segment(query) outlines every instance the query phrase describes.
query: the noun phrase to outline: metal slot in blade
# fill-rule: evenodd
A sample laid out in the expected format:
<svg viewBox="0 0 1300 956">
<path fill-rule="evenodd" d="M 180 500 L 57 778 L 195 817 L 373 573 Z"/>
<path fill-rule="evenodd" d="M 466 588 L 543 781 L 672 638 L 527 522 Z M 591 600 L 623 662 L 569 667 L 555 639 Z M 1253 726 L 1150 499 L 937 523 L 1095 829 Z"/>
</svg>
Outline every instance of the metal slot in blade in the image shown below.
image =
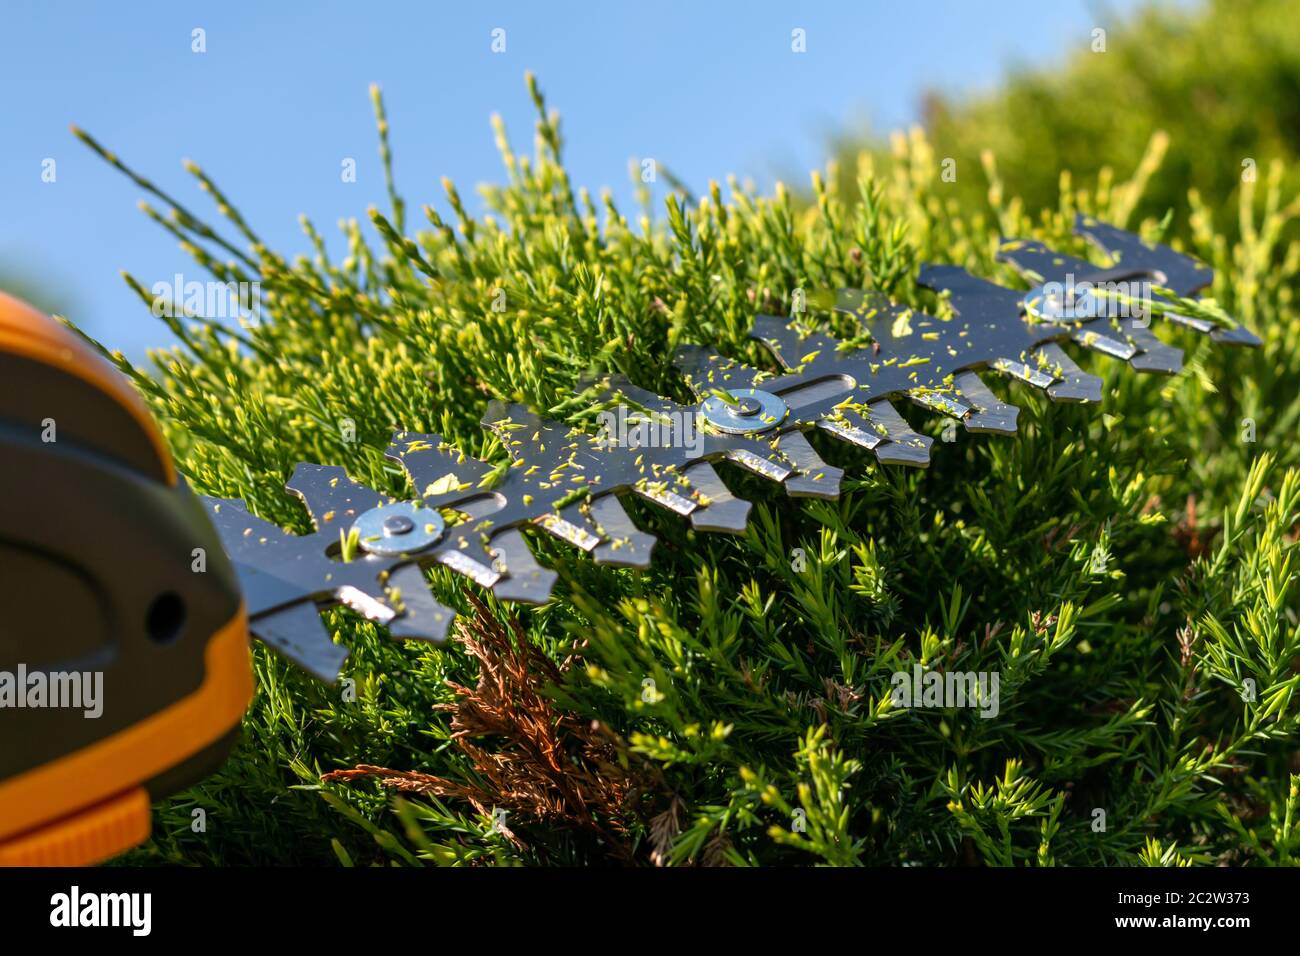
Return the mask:
<svg viewBox="0 0 1300 956">
<path fill-rule="evenodd" d="M 908 391 L 909 398 L 915 403 L 924 407 L 958 418 L 962 418 L 972 411 L 971 407 L 961 402 L 953 396 L 941 392 L 919 391 Z"/>
<path fill-rule="evenodd" d="M 600 538 L 556 514 L 550 513 L 532 520 L 549 533 L 578 547 L 585 551 L 593 551 L 600 543 Z"/>
<path fill-rule="evenodd" d="M 453 570 L 469 578 L 482 587 L 490 588 L 494 586 L 501 577 L 500 573 L 492 568 L 484 565 L 458 550 L 450 550 L 437 553 L 437 560 Z"/>
<path fill-rule="evenodd" d="M 1071 333 L 1071 338 L 1077 343 L 1087 348 L 1104 353 L 1123 360 L 1130 360 L 1137 352 L 1136 347 L 1130 343 L 1117 340 L 1090 329 L 1077 329 Z"/>
<path fill-rule="evenodd" d="M 634 492 L 639 496 L 683 516 L 691 514 L 698 506 L 696 502 L 664 487 L 652 482 L 643 482 L 634 488 Z"/>
<path fill-rule="evenodd" d="M 1001 372 L 1036 387 L 1044 389 L 1048 388 L 1054 381 L 1053 377 L 1023 362 L 1003 358 L 992 361 L 991 366 Z"/>
<path fill-rule="evenodd" d="M 734 449 L 727 452 L 727 459 L 757 474 L 778 482 L 784 481 L 791 473 L 790 468 L 771 461 L 745 449 Z"/>
<path fill-rule="evenodd" d="M 841 400 L 855 388 L 857 384 L 853 378 L 847 375 L 831 375 L 776 393 L 791 410 L 803 409 L 830 400 Z"/>
</svg>

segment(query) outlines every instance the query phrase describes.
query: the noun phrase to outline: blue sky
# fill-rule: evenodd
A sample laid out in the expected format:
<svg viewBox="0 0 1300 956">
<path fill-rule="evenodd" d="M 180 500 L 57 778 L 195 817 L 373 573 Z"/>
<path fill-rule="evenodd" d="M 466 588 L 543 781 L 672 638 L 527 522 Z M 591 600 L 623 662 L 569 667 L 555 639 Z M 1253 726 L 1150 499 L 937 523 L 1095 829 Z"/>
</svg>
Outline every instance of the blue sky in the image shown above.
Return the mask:
<svg viewBox="0 0 1300 956">
<path fill-rule="evenodd" d="M 696 190 L 731 173 L 769 187 L 777 177 L 804 185 L 835 132 L 868 125 L 883 131 L 916 121 L 923 92 L 985 89 L 1013 64 L 1047 64 L 1070 47 L 1087 48 L 1094 26 L 1106 27 L 1136 3 L 1026 0 L 821 3 L 810 9 L 791 3 L 408 3 L 40 3 L 9 0 L 0 16 L 0 282 L 15 274 L 39 285 L 45 306 L 61 311 L 104 342 L 133 356 L 170 339 L 119 278 L 124 268 L 149 285 L 176 274 L 202 278 L 172 240 L 134 208 L 143 191 L 95 158 L 67 130 L 74 122 L 199 213 L 212 208 L 181 168 L 183 157 L 200 162 L 268 241 L 285 253 L 306 251 L 297 216 L 306 212 L 323 231 L 385 199 L 367 88 L 378 81 L 388 104 L 399 187 L 412 207 L 441 200 L 440 176 L 451 176 L 468 201 L 476 184 L 502 178 L 488 116 L 501 113 L 517 150 L 532 148 L 532 115 L 522 76 L 531 68 L 564 122 L 568 161 L 575 184 L 609 189 L 630 210 L 629 160 L 653 156 Z M 356 159 L 357 182 L 341 182 L 341 162 Z M 807 52 L 791 52 L 791 30 L 805 30 Z M 505 53 L 492 52 L 492 30 L 505 29 Z M 206 53 L 191 51 L 195 27 L 206 33 Z M 41 181 L 46 159 L 55 160 L 55 182 Z"/>
</svg>

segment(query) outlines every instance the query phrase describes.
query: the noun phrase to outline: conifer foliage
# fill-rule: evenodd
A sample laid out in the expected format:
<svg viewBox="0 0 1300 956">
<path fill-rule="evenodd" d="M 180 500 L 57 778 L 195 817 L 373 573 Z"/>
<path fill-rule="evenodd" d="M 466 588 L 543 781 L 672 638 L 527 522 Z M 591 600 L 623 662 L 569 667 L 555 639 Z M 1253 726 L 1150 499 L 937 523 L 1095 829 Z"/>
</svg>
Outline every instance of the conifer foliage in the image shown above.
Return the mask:
<svg viewBox="0 0 1300 956">
<path fill-rule="evenodd" d="M 154 186 L 83 132 L 81 138 L 146 191 L 145 210 L 221 282 L 260 281 L 260 321 L 242 329 L 194 314 L 163 315 L 179 342 L 142 369 L 114 356 L 152 406 L 196 492 L 245 499 L 257 515 L 302 532 L 308 518 L 283 484 L 299 460 L 343 465 L 356 480 L 395 495 L 409 492 L 384 453 L 394 427 L 437 433 L 490 462 L 509 458 L 478 423 L 490 398 L 520 402 L 554 420 L 594 428 L 585 375 L 607 370 L 683 403 L 692 399 L 670 362 L 675 345 L 699 341 L 762 368 L 772 362 L 746 335 L 756 310 L 785 314 L 797 289 L 873 288 L 932 312 L 945 306 L 914 283 L 921 262 L 955 263 L 1002 284 L 1024 287 L 994 256 L 999 235 L 1031 237 L 1074 255 L 1092 254 L 1070 229 L 1079 210 L 1193 253 L 1217 269 L 1214 299 L 1264 338 L 1260 350 L 1224 350 L 1173 326 L 1157 331 L 1188 352 L 1184 373 L 1165 379 L 1075 351 L 1075 360 L 1105 380 L 1101 408 L 1054 405 L 1025 387 L 995 385 L 1021 409 L 1018 437 L 943 433 L 942 417 L 906 409 L 910 425 L 936 439 L 928 470 L 883 467 L 853 448 L 812 438 L 822 457 L 846 471 L 839 502 L 798 499 L 733 468 L 724 480 L 755 507 L 744 536 L 701 535 L 660 510 L 628 505 L 636 521 L 660 538 L 650 570 L 604 568 L 541 535 L 530 539 L 540 561 L 560 573 L 553 600 L 538 609 L 500 604 L 446 571 L 430 572 L 435 596 L 458 611 L 460 628 L 448 645 L 399 644 L 346 609 L 328 613 L 330 631 L 353 650 L 338 687 L 317 684 L 258 647 L 258 692 L 235 755 L 214 777 L 162 805 L 154 839 L 131 861 L 386 864 L 884 865 L 1287 864 L 1299 851 L 1297 523 L 1300 519 L 1300 320 L 1294 299 L 1300 248 L 1279 238 L 1300 209 L 1276 164 L 1240 190 L 1236 240 L 1221 239 L 1211 208 L 1194 195 L 1159 219 L 1133 220 L 1145 184 L 1160 176 L 1158 149 L 1121 170 L 1067 186 L 1050 209 L 1026 209 L 988 160 L 986 201 L 958 200 L 923 134 L 900 138 L 892 155 L 814 174 L 809 193 L 758 194 L 732 181 L 629 211 L 572 183 L 563 165 L 561 125 L 529 77 L 538 116 L 532 153 L 518 153 L 496 123 L 506 181 L 483 190 L 490 215 L 471 216 L 452 182 L 443 182 L 449 215 L 405 204 L 394 183 L 384 104 L 373 92 L 390 203 L 342 226 L 346 255 L 332 259 L 316 225 L 304 219 L 306 256 L 274 251 L 198 165 L 189 170 L 217 210 L 212 223 Z M 997 707 L 898 700 L 896 675 L 996 675 Z M 206 832 L 191 831 L 193 808 L 206 809 Z"/>
</svg>

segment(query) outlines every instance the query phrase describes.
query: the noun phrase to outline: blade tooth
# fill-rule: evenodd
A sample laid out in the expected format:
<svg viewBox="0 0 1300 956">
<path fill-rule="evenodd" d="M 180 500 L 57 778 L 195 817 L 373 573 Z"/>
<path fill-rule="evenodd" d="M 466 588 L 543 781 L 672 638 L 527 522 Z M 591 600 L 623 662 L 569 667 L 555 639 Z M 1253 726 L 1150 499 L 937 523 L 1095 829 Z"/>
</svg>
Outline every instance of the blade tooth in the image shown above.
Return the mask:
<svg viewBox="0 0 1300 956">
<path fill-rule="evenodd" d="M 993 283 L 958 266 L 943 264 L 925 264 L 920 271 L 917 282 L 921 286 L 936 292 L 947 293 L 949 302 L 955 312 L 968 322 L 1003 321 L 1013 320 L 1020 314 L 1020 302 L 1025 293 Z M 955 330 L 962 326 L 947 325 Z"/>
<path fill-rule="evenodd" d="M 916 440 L 910 439 L 885 442 L 876 449 L 876 457 L 882 464 L 893 465 L 901 465 L 925 468 L 930 464 L 930 454 L 929 450 L 932 440 L 928 436 L 917 436 Z"/>
<path fill-rule="evenodd" d="M 1131 367 L 1140 372 L 1171 375 L 1180 373 L 1183 365 L 1183 356 L 1181 350 L 1171 349 L 1169 353 L 1159 352 L 1145 352 L 1135 355 L 1130 361 Z"/>
<path fill-rule="evenodd" d="M 1015 434 L 1017 430 L 1018 407 L 1004 402 L 991 391 L 976 372 L 963 372 L 955 376 L 955 382 L 959 391 L 972 404 L 972 411 L 964 418 L 964 425 L 970 432 L 983 433 Z"/>
<path fill-rule="evenodd" d="M 1119 327 L 1122 333 L 1132 341 L 1139 351 L 1129 361 L 1130 366 L 1140 372 L 1164 374 L 1177 374 L 1183 368 L 1183 355 L 1182 350 L 1167 344 L 1156 337 L 1147 324 L 1138 324 L 1134 317 L 1126 317 L 1119 320 Z"/>
<path fill-rule="evenodd" d="M 247 550 L 263 537 L 272 540 L 288 535 L 283 529 L 252 514 L 241 499 L 217 499 L 204 496 L 202 499 L 227 553 L 233 557 Z"/>
<path fill-rule="evenodd" d="M 236 521 L 240 520 L 263 521 L 248 511 L 247 503 L 243 499 L 221 498 L 210 496 L 201 496 L 202 500 L 208 504 L 214 515 L 224 515 L 227 520 Z M 214 517 L 214 523 L 218 522 L 218 518 Z"/>
<path fill-rule="evenodd" d="M 513 422 L 513 414 L 519 406 L 499 399 L 490 400 L 480 421 L 481 426 L 493 432 L 497 432 L 506 425 Z"/>
<path fill-rule="evenodd" d="M 740 533 L 745 531 L 751 504 L 746 500 L 734 498 L 710 463 L 698 463 L 686 469 L 685 476 L 695 490 L 706 502 L 690 514 L 691 525 L 698 530 Z"/>
<path fill-rule="evenodd" d="M 1254 348 L 1261 347 L 1263 343 L 1261 338 L 1243 325 L 1239 325 L 1233 329 L 1217 328 L 1211 335 L 1212 340 L 1221 344 Z"/>
<path fill-rule="evenodd" d="M 387 626 L 396 615 L 396 611 L 387 602 L 384 588 L 378 585 L 377 574 L 374 579 L 364 580 L 361 586 L 354 584 L 341 584 L 334 592 L 338 603 L 348 607 L 369 620 Z"/>
<path fill-rule="evenodd" d="M 326 545 L 339 539 L 318 533 L 295 535 L 250 514 L 240 502 L 205 499 L 226 552 L 234 565 L 250 619 L 281 608 L 306 601 L 336 602 L 339 590 L 348 586 L 355 590 L 377 586 L 374 577 L 383 567 L 370 556 L 351 564 L 336 563 L 326 556 Z"/>
<path fill-rule="evenodd" d="M 492 562 L 483 542 L 483 536 L 497 533 L 492 523 L 492 516 L 500 511 L 500 503 L 495 495 L 479 492 L 467 499 L 468 491 L 450 506 L 443 503 L 438 499 L 426 499 L 426 505 L 433 507 L 448 507 L 465 516 L 465 520 L 448 527 L 445 540 L 435 547 L 442 561 L 441 554 L 453 551 L 472 561 L 476 565 L 490 567 Z M 478 582 L 479 575 L 470 575 Z"/>
<path fill-rule="evenodd" d="M 1035 351 L 1045 357 L 1050 370 L 1056 374 L 1058 380 L 1047 388 L 1047 394 L 1053 401 L 1092 403 L 1099 403 L 1101 399 L 1102 381 L 1099 377 L 1083 372 L 1057 343 L 1046 343 Z"/>
<path fill-rule="evenodd" d="M 314 590 L 296 582 L 285 580 L 273 570 L 268 568 L 264 557 L 259 561 L 255 555 L 248 560 L 231 554 L 238 579 L 240 590 L 250 617 L 305 599 L 333 599 L 335 589 L 323 581 Z"/>
<path fill-rule="evenodd" d="M 561 427 L 552 422 L 544 421 L 525 406 L 494 399 L 489 404 L 480 424 L 498 438 L 509 454 L 512 462 L 524 461 L 527 466 L 538 465 L 544 468 L 556 459 L 561 438 L 554 433 Z"/>
<path fill-rule="evenodd" d="M 455 615 L 453 611 L 435 600 L 430 593 L 424 572 L 418 564 L 407 564 L 391 573 L 387 581 L 389 603 L 396 611 L 396 616 L 388 622 L 391 638 L 429 641 L 439 643 L 447 640 L 448 630 Z"/>
<path fill-rule="evenodd" d="M 434 557 L 440 562 L 485 587 L 492 587 L 498 576 L 492 569 L 492 559 L 487 550 L 486 540 L 491 536 L 501 533 L 494 523 L 493 517 L 501 511 L 502 497 L 492 492 L 474 489 L 437 496 L 423 496 L 426 507 L 440 508 L 454 512 L 462 519 L 448 525 L 444 537 L 434 547 Z"/>
<path fill-rule="evenodd" d="M 312 676 L 328 684 L 335 683 L 349 654 L 347 648 L 332 641 L 321 619 L 319 611 L 314 603 L 305 601 L 250 620 L 249 631 L 269 647 Z"/>
<path fill-rule="evenodd" d="M 633 487 L 632 492 L 638 496 L 659 506 L 668 509 L 681 516 L 689 516 L 700 507 L 694 498 L 689 496 L 692 490 L 684 475 L 678 475 L 673 487 L 667 487 L 667 480 L 655 481 L 644 481 Z"/>
<path fill-rule="evenodd" d="M 1168 311 L 1163 314 L 1163 318 L 1167 321 L 1193 330 L 1203 334 L 1214 333 L 1219 328 L 1215 323 L 1208 320 L 1182 314 L 1176 312 Z"/>
<path fill-rule="evenodd" d="M 350 479 L 342 467 L 300 462 L 285 486 L 287 490 L 301 498 L 319 531 L 326 532 L 332 527 L 347 529 L 360 514 L 387 501 L 386 497 Z"/>
<path fill-rule="evenodd" d="M 590 522 L 604 539 L 592 552 L 593 558 L 597 563 L 618 566 L 642 568 L 649 567 L 653 548 L 657 538 L 637 528 L 626 513 L 621 502 L 615 494 L 605 494 L 590 501 Z"/>
<path fill-rule="evenodd" d="M 926 468 L 930 460 L 930 450 L 933 440 L 912 430 L 900 413 L 887 401 L 879 401 L 868 404 L 868 413 L 872 425 L 883 431 L 887 440 L 876 447 L 875 453 L 879 461 L 888 464 L 899 464 Z"/>
<path fill-rule="evenodd" d="M 568 428 L 550 420 L 545 420 L 522 403 L 493 399 L 489 403 L 481 421 L 481 425 L 501 438 L 508 448 L 522 447 L 505 440 L 513 438 L 526 444 L 532 444 L 527 440 L 533 432 L 541 432 L 549 437 L 556 432 L 568 432 Z"/>
<path fill-rule="evenodd" d="M 838 499 L 843 471 L 839 468 L 827 465 L 818 455 L 801 431 L 791 431 L 782 434 L 778 440 L 778 450 L 797 470 L 785 479 L 784 484 L 788 494 L 797 497 L 810 497 L 828 500 Z"/>
<path fill-rule="evenodd" d="M 537 563 L 520 530 L 511 529 L 498 535 L 491 541 L 495 564 L 505 572 L 493 587 L 493 592 L 499 599 L 537 605 L 547 602 L 558 575 L 553 571 L 543 567 Z"/>
<path fill-rule="evenodd" d="M 801 332 L 795 325 L 793 319 L 764 315 L 757 315 L 748 336 L 763 343 L 785 369 L 794 369 L 802 367 L 805 372 L 815 371 L 818 365 L 828 359 L 833 359 L 841 341 L 828 335 L 816 332 Z"/>
</svg>

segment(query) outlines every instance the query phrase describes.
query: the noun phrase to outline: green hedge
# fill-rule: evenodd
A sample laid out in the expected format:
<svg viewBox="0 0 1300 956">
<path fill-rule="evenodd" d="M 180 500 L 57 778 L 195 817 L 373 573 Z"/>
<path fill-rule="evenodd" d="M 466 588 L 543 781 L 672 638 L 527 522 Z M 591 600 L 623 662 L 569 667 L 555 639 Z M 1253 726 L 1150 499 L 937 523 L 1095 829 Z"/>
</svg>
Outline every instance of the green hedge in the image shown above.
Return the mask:
<svg viewBox="0 0 1300 956">
<path fill-rule="evenodd" d="M 981 154 L 991 151 L 1002 174 L 1031 209 L 1054 204 L 1066 169 L 1085 181 L 1110 175 L 1107 168 L 1126 176 L 1147 148 L 1163 154 L 1159 175 L 1146 186 L 1139 212 L 1158 216 L 1185 206 L 1188 190 L 1195 190 L 1224 218 L 1219 227 L 1234 237 L 1240 232 L 1234 215 L 1244 174 L 1263 179 L 1272 160 L 1288 163 L 1287 196 L 1300 187 L 1294 161 L 1300 154 L 1300 4 L 1293 0 L 1199 0 L 1195 2 L 1149 3 L 1129 16 L 1096 11 L 1093 26 L 1073 36 L 1040 67 L 1018 69 L 990 94 L 933 94 L 925 100 L 925 124 L 938 156 L 956 160 L 957 190 L 966 201 L 981 202 L 987 183 L 981 171 Z M 845 158 L 852 163 L 858 147 L 845 146 Z M 1105 29 L 1104 39 L 1093 36 L 1093 29 Z"/>
<path fill-rule="evenodd" d="M 459 639 L 443 647 L 395 643 L 347 610 L 328 613 L 330 629 L 350 647 L 355 699 L 306 679 L 259 647 L 258 691 L 235 756 L 210 780 L 161 806 L 153 842 L 126 860 L 198 863 L 1078 864 L 1287 863 L 1296 849 L 1297 557 L 1300 322 L 1293 300 L 1300 250 L 1278 238 L 1298 208 L 1280 189 L 1280 171 L 1240 190 L 1241 237 L 1224 240 L 1210 208 L 1172 198 L 1172 228 L 1219 271 L 1214 296 L 1265 338 L 1262 350 L 1233 352 L 1176 329 L 1167 335 L 1187 350 L 1187 371 L 1173 379 L 1139 375 L 1107 358 L 1077 358 L 1106 381 L 1102 408 L 1054 405 L 1026 387 L 994 385 L 1022 408 L 1018 438 L 966 435 L 936 445 L 928 471 L 883 468 L 857 450 L 813 438 L 824 457 L 847 471 L 839 503 L 787 499 L 778 487 L 732 469 L 724 478 L 755 506 L 746 536 L 698 535 L 674 517 L 639 508 L 634 517 L 661 539 L 650 571 L 601 568 L 560 544 L 532 538 L 538 557 L 561 573 L 554 600 L 539 610 L 503 606 L 442 570 L 430 576 L 436 595 L 463 615 Z M 291 260 L 270 249 L 198 167 L 191 170 L 220 213 L 212 228 L 150 186 L 150 213 L 220 280 L 259 279 L 270 303 L 254 328 L 167 319 L 182 343 L 139 371 L 117 357 L 160 417 L 183 470 L 199 492 L 245 498 L 259 515 L 302 531 L 307 517 L 282 484 L 300 459 L 345 465 L 354 478 L 395 494 L 407 490 L 383 457 L 393 425 L 441 433 L 480 458 L 506 458 L 477 425 L 490 397 L 515 399 L 551 416 L 589 427 L 591 408 L 572 397 L 590 369 L 623 371 L 639 384 L 687 400 L 667 359 L 676 343 L 703 341 L 751 362 L 769 362 L 745 336 L 756 308 L 785 309 L 792 290 L 874 286 L 916 306 L 939 307 L 913 283 L 919 262 L 953 262 L 1010 285 L 1015 276 L 992 259 L 1000 232 L 1083 251 L 1068 229 L 1076 208 L 1157 238 L 1162 224 L 1133 215 L 1166 172 L 1150 164 L 1133 183 L 1078 179 L 1045 210 L 1013 200 L 998 181 L 976 202 L 943 180 L 936 151 L 920 134 L 900 142 L 893 157 L 839 165 L 802 206 L 785 187 L 766 197 L 713 183 L 705 196 L 631 214 L 572 185 L 561 162 L 561 131 L 530 80 L 539 115 L 534 155 L 517 154 L 500 131 L 507 182 L 485 191 L 491 215 L 471 218 L 448 182 L 453 221 L 402 204 L 345 225 L 347 258 L 331 261 L 313 224 L 303 221 L 311 254 Z M 891 675 L 916 666 L 1000 674 L 1000 712 L 987 720 L 969 708 L 900 710 L 890 704 Z M 321 783 L 321 775 L 359 765 L 389 768 L 390 788 L 365 773 Z M 938 437 L 943 419 L 909 409 L 912 426 Z M 193 808 L 206 809 L 206 832 L 192 831 Z M 356 442 L 340 440 L 341 419 L 355 422 Z"/>
</svg>

